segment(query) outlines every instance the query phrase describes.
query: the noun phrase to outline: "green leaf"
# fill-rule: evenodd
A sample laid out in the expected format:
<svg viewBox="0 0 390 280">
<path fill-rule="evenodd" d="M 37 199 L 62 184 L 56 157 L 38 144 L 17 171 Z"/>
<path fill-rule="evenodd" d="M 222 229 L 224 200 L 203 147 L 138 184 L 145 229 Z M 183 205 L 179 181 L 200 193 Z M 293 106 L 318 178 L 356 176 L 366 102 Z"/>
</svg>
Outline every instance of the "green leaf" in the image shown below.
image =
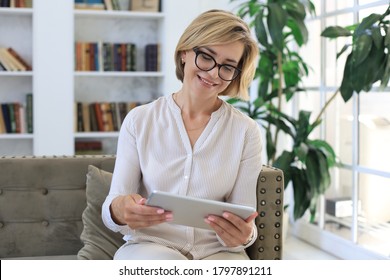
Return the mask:
<svg viewBox="0 0 390 280">
<path fill-rule="evenodd" d="M 370 51 L 367 57 L 358 67 L 354 67 L 353 73 L 352 71 L 351 75 L 351 79 L 353 88 L 358 94 L 361 90 L 368 91 L 371 89 L 373 84 L 381 78 L 380 75 L 384 71 L 385 63 L 385 50 L 383 46 L 379 49 L 373 46 Z"/>
<path fill-rule="evenodd" d="M 282 67 L 284 74 L 284 78 L 286 86 L 287 87 L 289 87 L 294 86 L 298 84 L 300 80 L 299 70 L 299 66 L 297 62 L 295 61 L 286 61 L 282 66 Z"/>
<path fill-rule="evenodd" d="M 305 143 L 301 143 L 299 146 L 299 147 L 294 148 L 294 152 L 295 154 L 301 162 L 305 164 L 305 163 L 309 149 L 308 145 Z"/>
<path fill-rule="evenodd" d="M 352 36 L 352 32 L 347 29 L 343 27 L 339 26 L 331 26 L 324 29 L 321 34 L 322 37 L 333 38 L 341 37 L 342 36 L 346 37 L 348 36 Z"/>
<path fill-rule="evenodd" d="M 255 32 L 257 38 L 260 44 L 264 46 L 268 46 L 267 32 L 263 21 L 264 13 L 264 9 L 260 9 L 254 20 Z"/>
<path fill-rule="evenodd" d="M 285 188 L 286 188 L 291 179 L 292 174 L 291 173 L 291 164 L 293 163 L 294 159 L 294 155 L 292 152 L 284 151 L 283 151 L 281 155 L 276 159 L 273 165 L 273 166 L 282 170 L 284 174 L 284 178 Z"/>
<path fill-rule="evenodd" d="M 326 157 L 320 150 L 315 150 L 317 156 L 319 171 L 318 176 L 319 174 L 320 184 L 318 185 L 317 192 L 319 194 L 324 194 L 329 187 L 330 185 L 331 179 L 329 171 L 329 168 Z"/>
<path fill-rule="evenodd" d="M 306 162 L 306 174 L 309 186 L 310 186 L 311 192 L 313 194 L 317 193 L 317 191 L 320 187 L 320 170 L 318 158 L 317 154 L 314 150 L 310 149 L 307 155 Z"/>
<path fill-rule="evenodd" d="M 293 18 L 288 20 L 287 25 L 291 30 L 293 36 L 297 44 L 300 46 L 307 43 L 308 39 L 308 31 L 306 26 L 303 20 L 295 18 Z"/>
<path fill-rule="evenodd" d="M 390 25 L 388 25 L 388 27 L 386 31 L 385 40 L 384 44 L 386 45 L 384 46 L 390 47 Z"/>
<path fill-rule="evenodd" d="M 346 61 L 344 68 L 343 79 L 340 88 L 340 93 L 345 103 L 346 102 L 352 97 L 354 91 L 352 85 L 352 77 L 351 79 L 352 71 L 352 54 L 349 54 Z"/>
<path fill-rule="evenodd" d="M 303 4 L 298 1 L 294 0 L 290 0 L 285 2 L 286 7 L 286 11 L 293 17 L 302 20 L 304 20 L 306 16 L 306 12 L 305 7 Z"/>
<path fill-rule="evenodd" d="M 266 147 L 267 155 L 268 159 L 272 159 L 274 156 L 276 152 L 276 148 L 273 143 L 272 134 L 270 130 L 271 129 L 267 129 L 266 134 Z"/>
<path fill-rule="evenodd" d="M 372 39 L 375 45 L 378 49 L 381 48 L 384 41 L 384 39 L 381 33 L 381 31 L 379 27 L 374 27 L 371 29 L 372 33 Z"/>
<path fill-rule="evenodd" d="M 292 168 L 292 182 L 294 197 L 294 208 L 293 215 L 295 220 L 299 219 L 300 218 L 304 215 L 307 209 L 309 208 L 311 199 L 310 194 L 310 187 L 308 184 L 307 178 L 306 177 L 304 171 L 297 168 Z"/>
<path fill-rule="evenodd" d="M 287 14 L 284 10 L 279 3 L 269 3 L 268 5 L 268 9 L 269 13 L 267 17 L 267 19 L 268 29 L 274 45 L 280 52 L 283 52 L 284 43 L 284 39 L 283 30 L 287 22 Z"/>
<path fill-rule="evenodd" d="M 362 20 L 362 21 L 357 27 L 353 35 L 355 38 L 362 35 L 363 34 L 367 33 L 367 29 L 369 29 L 377 22 L 382 18 L 382 15 L 373 13 L 375 14 L 371 14 Z"/>
<path fill-rule="evenodd" d="M 338 59 L 345 51 L 349 49 L 350 46 L 351 48 L 351 45 L 349 44 L 348 44 L 344 45 L 344 46 L 339 53 L 337 53 L 336 59 Z"/>
<path fill-rule="evenodd" d="M 331 167 L 335 165 L 336 163 L 336 155 L 333 149 L 326 141 L 322 140 L 309 140 L 308 143 L 313 147 L 322 151 L 326 157 L 328 164 L 329 167 Z"/>
<path fill-rule="evenodd" d="M 353 67 L 357 66 L 365 60 L 368 56 L 370 52 L 372 45 L 373 41 L 371 37 L 365 34 L 363 34 L 356 39 L 353 45 L 352 59 Z"/>
<path fill-rule="evenodd" d="M 390 78 L 390 54 L 388 53 L 385 60 L 386 62 L 386 66 L 384 71 L 384 75 L 383 75 L 381 80 L 381 84 L 380 86 L 382 90 L 387 86 Z"/>
</svg>

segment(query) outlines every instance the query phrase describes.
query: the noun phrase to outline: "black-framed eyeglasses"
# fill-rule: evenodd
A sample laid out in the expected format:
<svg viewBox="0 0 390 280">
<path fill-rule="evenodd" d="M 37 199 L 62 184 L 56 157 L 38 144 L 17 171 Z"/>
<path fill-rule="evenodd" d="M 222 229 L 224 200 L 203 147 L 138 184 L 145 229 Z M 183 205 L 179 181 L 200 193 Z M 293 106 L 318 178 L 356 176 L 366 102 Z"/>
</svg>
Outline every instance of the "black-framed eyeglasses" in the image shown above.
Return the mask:
<svg viewBox="0 0 390 280">
<path fill-rule="evenodd" d="M 196 48 L 192 48 L 196 55 L 195 58 L 195 63 L 198 68 L 203 71 L 209 71 L 218 66 L 218 75 L 222 80 L 227 81 L 231 81 L 235 79 L 241 73 L 241 69 L 238 68 L 234 66 L 227 64 L 218 64 L 212 56 Z"/>
</svg>

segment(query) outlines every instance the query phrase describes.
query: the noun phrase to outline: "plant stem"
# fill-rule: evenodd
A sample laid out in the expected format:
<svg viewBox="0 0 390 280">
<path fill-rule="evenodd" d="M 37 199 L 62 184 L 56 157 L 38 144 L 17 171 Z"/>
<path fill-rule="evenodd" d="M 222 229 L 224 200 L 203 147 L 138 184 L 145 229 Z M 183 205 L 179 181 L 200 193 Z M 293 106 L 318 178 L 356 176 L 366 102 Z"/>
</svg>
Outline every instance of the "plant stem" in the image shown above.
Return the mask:
<svg viewBox="0 0 390 280">
<path fill-rule="evenodd" d="M 278 97 L 278 110 L 280 113 L 282 105 L 283 83 L 283 75 L 282 62 L 283 64 L 282 57 L 282 53 L 279 51 L 277 55 L 277 62 L 279 77 Z M 275 133 L 274 143 L 274 147 L 276 148 L 278 140 L 279 128 L 279 126 L 278 126 Z M 272 159 L 272 163 L 274 162 L 276 157 L 276 153 L 275 152 Z"/>
<path fill-rule="evenodd" d="M 338 92 L 339 92 L 340 88 L 338 88 L 333 94 L 329 100 L 325 103 L 324 107 L 323 107 L 315 120 L 316 121 L 313 123 L 317 123 L 321 118 L 321 117 L 325 111 L 326 109 L 329 105 L 335 98 L 336 97 Z"/>
</svg>

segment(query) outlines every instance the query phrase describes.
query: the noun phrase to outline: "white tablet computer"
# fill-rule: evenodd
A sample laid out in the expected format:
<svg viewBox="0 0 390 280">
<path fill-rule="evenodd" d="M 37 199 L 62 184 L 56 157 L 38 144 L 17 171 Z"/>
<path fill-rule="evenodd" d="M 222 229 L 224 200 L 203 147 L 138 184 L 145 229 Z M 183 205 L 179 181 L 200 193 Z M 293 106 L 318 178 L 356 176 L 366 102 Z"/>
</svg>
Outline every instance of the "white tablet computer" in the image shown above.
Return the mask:
<svg viewBox="0 0 390 280">
<path fill-rule="evenodd" d="M 194 227 L 206 229 L 212 229 L 204 220 L 204 218 L 211 214 L 215 215 L 222 216 L 223 212 L 231 212 L 245 219 L 255 212 L 255 208 L 246 206 L 210 200 L 191 197 L 176 195 L 159 191 L 153 191 L 147 200 L 146 205 L 158 207 L 162 208 L 167 211 L 171 211 L 173 214 L 173 221 L 171 223 Z"/>
</svg>

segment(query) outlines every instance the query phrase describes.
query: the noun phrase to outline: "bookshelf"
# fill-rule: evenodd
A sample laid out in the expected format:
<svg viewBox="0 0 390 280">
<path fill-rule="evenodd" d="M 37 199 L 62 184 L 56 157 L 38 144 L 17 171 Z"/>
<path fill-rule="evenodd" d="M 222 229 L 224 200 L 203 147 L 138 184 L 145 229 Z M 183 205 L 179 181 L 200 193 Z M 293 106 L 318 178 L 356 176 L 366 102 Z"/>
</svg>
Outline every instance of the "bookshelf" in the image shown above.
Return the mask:
<svg viewBox="0 0 390 280">
<path fill-rule="evenodd" d="M 34 134 L 0 134 L 0 156 L 7 155 L 73 155 L 75 151 L 75 140 L 100 140 L 106 148 L 102 153 L 111 153 L 115 151 L 118 132 L 76 132 L 74 128 L 74 101 L 93 102 L 148 101 L 159 96 L 170 94 L 179 88 L 181 83 L 176 79 L 173 55 L 178 40 L 186 25 L 205 7 L 207 0 L 201 6 L 198 1 L 162 0 L 162 13 L 124 11 L 100 11 L 74 10 L 73 0 L 33 0 L 33 8 L 0 8 L 0 45 L 14 47 L 33 67 L 33 71 L 19 72 L 0 72 L 0 102 L 24 102 L 26 93 L 32 92 L 34 97 Z M 157 42 L 161 43 L 161 71 L 155 72 L 144 71 L 143 61 L 139 62 L 136 71 L 126 72 L 116 72 L 74 71 L 75 40 L 119 42 L 124 41 L 134 42 L 142 47 L 149 43 Z M 119 0 L 126 3 L 130 0 Z M 142 57 L 142 51 L 138 55 Z"/>
<path fill-rule="evenodd" d="M 33 8 L 18 8 L 0 7 L 0 48 L 13 48 L 27 63 L 32 64 L 33 51 L 32 47 L 33 45 L 32 37 L 33 31 L 32 25 L 33 17 Z M 12 104 L 17 103 L 23 106 L 25 113 L 26 103 L 26 95 L 33 92 L 33 71 L 0 71 L 0 104 Z M 33 134 L 25 131 L 16 133 L 6 133 L 3 131 L 0 135 L 0 155 L 10 154 L 19 155 L 28 155 L 32 154 L 33 140 Z M 24 121 L 24 126 L 26 125 Z"/>
<path fill-rule="evenodd" d="M 99 103 L 108 103 L 133 102 L 144 103 L 149 102 L 163 95 L 162 84 L 164 76 L 161 71 L 145 71 L 145 45 L 150 44 L 162 44 L 161 29 L 165 15 L 161 12 L 113 11 L 80 10 L 74 9 L 74 33 L 75 49 L 79 42 L 92 42 L 100 52 L 103 44 L 133 44 L 135 48 L 135 71 L 103 71 L 101 64 L 97 71 L 74 71 L 74 102 L 86 104 Z M 102 145 L 102 154 L 112 154 L 116 152 L 116 146 L 118 131 L 77 131 L 78 120 L 75 106 L 75 123 L 74 142 L 100 141 Z M 130 2 L 122 1 L 126 7 Z M 99 61 L 103 56 L 99 55 Z M 78 63 L 76 54 L 76 65 Z"/>
</svg>

